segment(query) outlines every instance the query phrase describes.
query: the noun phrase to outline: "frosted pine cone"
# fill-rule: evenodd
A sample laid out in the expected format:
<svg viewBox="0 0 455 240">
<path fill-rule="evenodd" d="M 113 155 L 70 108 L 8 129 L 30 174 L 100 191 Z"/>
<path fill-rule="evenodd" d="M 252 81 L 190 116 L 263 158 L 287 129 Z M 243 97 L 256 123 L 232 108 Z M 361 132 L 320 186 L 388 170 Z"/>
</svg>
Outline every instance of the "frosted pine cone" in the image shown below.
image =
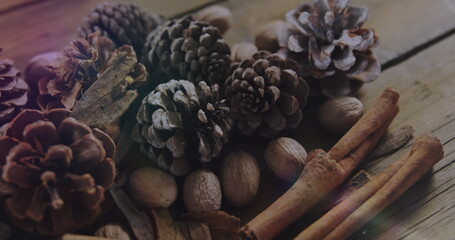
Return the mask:
<svg viewBox="0 0 455 240">
<path fill-rule="evenodd" d="M 372 29 L 361 28 L 363 24 L 367 19 L 368 13 L 366 8 L 349 6 L 346 0 L 315 0 L 313 4 L 303 3 L 286 14 L 286 20 L 289 24 L 289 28 L 279 39 L 280 48 L 279 53 L 295 60 L 300 64 L 303 75 L 309 82 L 312 93 L 321 93 L 326 96 L 333 97 L 354 94 L 364 83 L 375 80 L 379 75 L 381 70 L 379 62 L 371 49 L 377 44 L 377 38 Z"/>
<path fill-rule="evenodd" d="M 115 175 L 115 166 L 113 158 L 115 153 L 115 146 L 112 140 L 104 133 L 97 129 L 92 129 L 69 116 L 70 112 L 64 109 L 55 109 L 44 113 L 37 110 L 27 110 L 23 111 L 9 123 L 6 136 L 0 138 L 0 144 L 3 148 L 0 152 L 1 182 L 11 186 L 9 193 L 2 191 L 1 193 L 6 195 L 5 209 L 12 222 L 17 226 L 31 233 L 49 235 L 54 235 L 76 230 L 93 222 L 100 213 L 106 190 L 112 186 Z"/>
<path fill-rule="evenodd" d="M 142 61 L 158 82 L 166 82 L 172 79 L 186 79 L 197 85 L 199 81 L 205 81 L 208 85 L 218 84 L 222 86 L 224 81 L 227 76 L 230 63 L 230 49 L 217 28 L 206 23 L 193 20 L 191 17 L 186 17 L 176 20 L 171 20 L 165 23 L 149 35 L 144 50 Z"/>
<path fill-rule="evenodd" d="M 187 174 L 190 169 L 196 167 L 202 163 L 206 163 L 219 154 L 224 143 L 228 142 L 228 134 L 232 125 L 232 121 L 228 114 L 228 108 L 224 106 L 224 100 L 220 99 L 218 85 L 209 86 L 204 82 L 199 82 L 198 88 L 191 82 L 184 80 L 172 80 L 166 83 L 158 85 L 156 89 L 144 98 L 137 115 L 138 127 L 135 133 L 135 140 L 142 144 L 142 148 L 148 155 L 153 160 L 162 168 L 169 171 L 175 175 L 181 176 Z M 191 159 L 198 159 L 199 163 Z"/>
<path fill-rule="evenodd" d="M 96 6 L 88 15 L 83 18 L 83 23 L 79 29 L 79 36 L 83 38 L 94 32 L 99 32 L 113 41 L 117 48 L 123 45 L 132 45 L 139 59 L 147 36 L 152 31 L 163 22 L 162 18 L 146 11 L 135 4 L 124 2 L 104 2 Z"/>
<path fill-rule="evenodd" d="M 236 122 L 239 129 L 244 135 L 250 135 L 257 132 L 261 136 L 268 137 L 272 137 L 278 134 L 281 130 L 294 128 L 299 124 L 302 119 L 302 109 L 306 103 L 308 95 L 308 87 L 306 83 L 298 74 L 298 66 L 293 60 L 285 59 L 275 54 L 271 54 L 266 51 L 258 51 L 249 59 L 243 60 L 238 67 L 226 81 L 226 97 L 230 109 L 230 113 Z"/>
<path fill-rule="evenodd" d="M 8 122 L 18 114 L 20 110 L 24 107 L 27 102 L 27 96 L 28 86 L 24 80 L 20 76 L 20 71 L 13 66 L 13 61 L 9 59 L 0 59 L 0 127 Z M 2 50 L 0 47 L 0 54 Z"/>
</svg>

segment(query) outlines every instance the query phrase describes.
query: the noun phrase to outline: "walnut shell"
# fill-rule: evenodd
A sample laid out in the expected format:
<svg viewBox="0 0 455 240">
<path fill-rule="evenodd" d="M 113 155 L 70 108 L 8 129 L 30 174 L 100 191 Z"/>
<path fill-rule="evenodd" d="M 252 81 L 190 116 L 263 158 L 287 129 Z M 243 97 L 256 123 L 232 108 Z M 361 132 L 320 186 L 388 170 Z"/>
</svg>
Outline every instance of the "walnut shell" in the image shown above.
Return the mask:
<svg viewBox="0 0 455 240">
<path fill-rule="evenodd" d="M 337 98 L 333 98 L 328 100 L 324 103 L 321 106 L 318 113 L 318 118 L 320 122 L 326 130 L 332 133 L 337 134 L 342 134 L 348 131 L 362 116 L 364 112 L 364 108 L 361 102 L 357 98 L 353 97 L 339 97 Z"/>
<path fill-rule="evenodd" d="M 281 137 L 271 141 L 266 148 L 264 155 L 264 158 L 268 166 L 276 176 L 283 180 L 288 181 L 295 181 L 302 171 L 306 161 L 307 153 L 303 146 L 295 140 L 291 138 L 285 137 Z"/>
<path fill-rule="evenodd" d="M 253 201 L 256 196 L 259 185 L 260 173 L 258 165 L 254 157 L 248 153 L 240 151 L 237 151 L 229 154 L 223 161 L 220 170 L 220 178 L 223 194 L 226 200 L 232 205 L 236 207 L 243 207 L 248 205 Z"/>
<path fill-rule="evenodd" d="M 199 169 L 191 173 L 185 180 L 183 192 L 183 197 L 184 203 L 188 211 L 196 213 L 203 212 L 215 211 L 220 209 L 221 205 L 222 196 L 220 183 L 216 175 L 212 172 L 208 170 L 203 169 Z"/>
<path fill-rule="evenodd" d="M 131 195 L 133 199 L 147 207 L 154 208 L 166 208 L 170 206 L 176 200 L 177 196 L 177 185 L 175 180 L 173 176 L 161 170 L 153 168 L 142 168 L 135 171 L 130 175 L 128 184 Z"/>
</svg>

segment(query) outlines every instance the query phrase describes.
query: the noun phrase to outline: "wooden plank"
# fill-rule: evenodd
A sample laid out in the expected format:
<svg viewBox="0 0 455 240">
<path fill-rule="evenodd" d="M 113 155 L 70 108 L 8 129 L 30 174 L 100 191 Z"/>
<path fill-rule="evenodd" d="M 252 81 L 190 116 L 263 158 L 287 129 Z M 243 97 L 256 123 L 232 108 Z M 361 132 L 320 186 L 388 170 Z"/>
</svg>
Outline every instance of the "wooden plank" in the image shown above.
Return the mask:
<svg viewBox="0 0 455 240">
<path fill-rule="evenodd" d="M 400 113 L 392 124 L 392 128 L 405 124 L 411 124 L 416 129 L 415 136 L 427 131 L 432 132 L 439 137 L 444 145 L 445 158 L 435 165 L 432 172 L 428 174 L 399 199 L 374 219 L 356 235 L 354 239 L 417 239 L 453 239 L 455 232 L 452 226 L 455 221 L 455 187 L 455 121 L 455 97 L 453 93 L 455 89 L 455 71 L 452 66 L 455 62 L 455 51 L 452 47 L 455 43 L 455 35 L 422 52 L 405 62 L 384 72 L 377 81 L 365 87 L 362 91 L 361 100 L 369 106 L 380 90 L 387 86 L 395 87 L 401 93 L 400 104 Z M 367 164 L 367 171 L 375 173 L 379 172 L 405 152 L 409 151 L 409 147 L 396 153 L 391 157 Z"/>
<path fill-rule="evenodd" d="M 14 60 L 19 69 L 24 70 L 28 59 L 40 53 L 51 51 L 57 51 L 69 44 L 76 34 L 76 30 L 80 23 L 83 16 L 98 3 L 103 0 L 85 0 L 71 1 L 49 0 L 41 3 L 22 8 L 0 15 L 0 44 L 4 49 L 2 57 L 7 57 Z M 213 2 L 215 0 L 195 0 L 187 1 L 183 0 L 169 1 L 165 1 L 155 0 L 151 1 L 143 0 L 134 0 L 137 4 L 142 5 L 152 12 L 169 17 L 190 11 L 203 5 Z"/>
<path fill-rule="evenodd" d="M 380 44 L 376 51 L 381 63 L 385 63 L 404 54 L 412 49 L 429 41 L 455 28 L 455 0 L 441 0 L 428 2 L 427 0 L 352 0 L 351 5 L 368 7 L 369 11 L 369 19 L 364 26 L 374 28 L 380 39 Z M 289 0 L 285 1 L 263 0 L 253 0 L 247 1 L 235 0 L 231 0 L 222 4 L 233 11 L 234 21 L 232 29 L 228 31 L 225 37 L 231 45 L 241 41 L 254 41 L 254 36 L 263 25 L 270 21 L 278 19 L 284 19 L 285 13 L 299 4 L 303 0 Z"/>
<path fill-rule="evenodd" d="M 31 3 L 41 1 L 45 1 L 43 0 L 3 0 L 1 1 L 0 2 L 0 13 L 2 13 L 16 9 L 20 7 L 25 6 Z"/>
</svg>

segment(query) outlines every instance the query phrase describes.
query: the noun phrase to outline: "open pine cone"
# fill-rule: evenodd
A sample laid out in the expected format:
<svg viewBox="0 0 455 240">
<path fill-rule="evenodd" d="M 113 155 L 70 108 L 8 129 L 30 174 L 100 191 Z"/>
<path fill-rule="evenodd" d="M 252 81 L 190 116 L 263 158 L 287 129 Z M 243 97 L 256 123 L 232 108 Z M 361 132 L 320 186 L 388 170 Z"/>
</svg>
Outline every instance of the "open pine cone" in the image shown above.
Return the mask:
<svg viewBox="0 0 455 240">
<path fill-rule="evenodd" d="M 2 182 L 13 186 L 9 193 L 1 192 L 1 194 L 6 195 L 5 208 L 10 219 L 17 226 L 29 232 L 38 234 L 53 235 L 64 233 L 92 223 L 100 213 L 102 203 L 105 198 L 105 191 L 112 186 L 115 175 L 115 164 L 113 159 L 115 152 L 115 145 L 110 137 L 98 129 L 92 129 L 73 118 L 69 117 L 70 111 L 63 109 L 55 109 L 44 113 L 37 110 L 26 109 L 10 122 L 7 135 L 0 138 L 0 162 Z"/>
<path fill-rule="evenodd" d="M 103 35 L 111 39 L 117 47 L 121 47 L 123 45 L 131 45 L 134 49 L 139 60 L 147 35 L 163 22 L 162 18 L 146 11 L 133 3 L 121 2 L 104 2 L 97 5 L 88 15 L 83 18 L 83 23 L 78 31 L 80 37 L 84 38 L 94 32 L 99 32 Z"/>
<path fill-rule="evenodd" d="M 329 97 L 334 97 L 354 94 L 366 82 L 374 81 L 379 75 L 381 70 L 378 60 L 371 49 L 378 41 L 372 29 L 361 28 L 363 24 L 368 18 L 367 8 L 347 6 L 349 1 L 341 0 L 316 0 L 313 4 L 303 3 L 286 14 L 286 20 L 289 24 L 287 31 L 280 36 L 279 43 L 281 48 L 278 53 L 295 60 L 300 64 L 303 75 L 309 82 L 312 94 L 322 94 Z"/>
<path fill-rule="evenodd" d="M 40 94 L 37 99 L 38 104 L 42 110 L 58 108 L 66 108 L 71 110 L 79 99 L 98 78 L 104 72 L 110 67 L 113 59 L 119 52 L 125 52 L 128 56 L 136 57 L 130 46 L 124 46 L 115 50 L 113 42 L 106 37 L 102 36 L 97 32 L 87 36 L 87 39 L 79 39 L 72 42 L 70 47 L 64 49 L 63 57 L 58 65 L 52 66 L 53 70 L 51 74 L 40 79 L 38 83 Z M 130 79 L 126 79 L 125 84 L 136 84 L 144 80 L 146 72 L 145 67 L 139 63 L 131 70 Z"/>
<path fill-rule="evenodd" d="M 299 124 L 302 119 L 302 113 L 301 109 L 305 105 L 309 90 L 307 84 L 298 74 L 298 66 L 293 60 L 285 59 L 275 54 L 271 54 L 266 51 L 259 51 L 254 54 L 252 58 L 243 60 L 238 67 L 226 81 L 226 96 L 232 117 L 236 122 L 239 129 L 243 134 L 248 135 L 256 133 L 264 137 L 272 137 L 278 134 L 281 130 L 294 128 Z"/>
<path fill-rule="evenodd" d="M 217 28 L 205 22 L 195 21 L 189 16 L 176 20 L 171 20 L 165 23 L 149 35 L 144 50 L 142 61 L 153 75 L 154 79 L 157 79 L 158 83 L 162 83 L 172 79 L 186 79 L 197 85 L 199 81 L 205 81 L 208 85 L 219 84 L 221 87 L 227 76 L 230 63 L 230 49 Z"/>
<path fill-rule="evenodd" d="M 25 81 L 20 77 L 20 71 L 13 66 L 13 61 L 9 59 L 0 59 L 0 127 L 8 122 L 15 117 L 24 106 L 27 102 L 27 95 L 28 87 Z M 0 54 L 2 50 L 0 47 Z"/>
<path fill-rule="evenodd" d="M 138 125 L 134 134 L 137 142 L 141 143 L 143 149 L 148 155 L 153 160 L 162 168 L 169 171 L 175 175 L 181 176 L 187 174 L 190 169 L 196 167 L 197 161 L 190 163 L 194 157 L 202 163 L 206 163 L 219 154 L 224 143 L 228 142 L 228 134 L 233 123 L 228 114 L 228 108 L 224 106 L 224 100 L 220 99 L 218 85 L 209 86 L 201 80 L 197 87 L 191 82 L 184 80 L 172 80 L 159 85 L 144 99 L 137 115 Z"/>
</svg>

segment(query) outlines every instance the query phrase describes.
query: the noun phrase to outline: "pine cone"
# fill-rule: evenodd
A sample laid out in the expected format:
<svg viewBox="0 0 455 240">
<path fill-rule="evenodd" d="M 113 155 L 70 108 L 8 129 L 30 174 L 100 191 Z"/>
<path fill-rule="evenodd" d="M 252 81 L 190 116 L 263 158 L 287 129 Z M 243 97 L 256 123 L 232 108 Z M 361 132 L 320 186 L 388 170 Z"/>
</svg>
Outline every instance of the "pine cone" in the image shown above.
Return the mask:
<svg viewBox="0 0 455 240">
<path fill-rule="evenodd" d="M 10 122 L 6 136 L 0 138 L 0 144 L 3 148 L 0 152 L 0 161 L 2 181 L 13 185 L 14 187 L 4 203 L 6 211 L 13 224 L 29 232 L 38 234 L 53 235 L 64 233 L 92 223 L 100 213 L 105 191 L 112 186 L 115 175 L 115 165 L 113 158 L 115 151 L 115 145 L 110 137 L 98 129 L 92 129 L 69 116 L 70 112 L 64 109 L 55 109 L 44 113 L 37 110 L 26 109 Z"/>
<path fill-rule="evenodd" d="M 64 49 L 63 58 L 59 64 L 53 67 L 52 73 L 40 79 L 38 84 L 40 93 L 37 99 L 38 104 L 42 110 L 58 108 L 66 108 L 71 110 L 79 99 L 98 78 L 100 74 L 107 70 L 111 65 L 112 59 L 120 52 L 125 52 L 129 55 L 135 56 L 130 46 L 125 46 L 115 50 L 113 42 L 106 37 L 100 36 L 100 33 L 92 33 L 85 39 L 79 39 L 72 42 L 70 47 Z M 131 69 L 131 77 L 128 81 L 129 84 L 136 84 L 144 78 L 144 74 L 140 74 L 134 73 L 134 70 L 140 70 L 144 73 L 145 69 L 140 63 L 133 69 Z"/>
<path fill-rule="evenodd" d="M 88 15 L 83 18 L 83 23 L 78 30 L 80 37 L 84 38 L 90 34 L 97 31 L 109 38 L 115 43 L 116 47 L 120 47 L 123 45 L 132 45 L 139 60 L 147 35 L 163 22 L 163 18 L 150 13 L 136 5 L 131 3 L 121 2 L 105 2 L 97 5 Z"/>
<path fill-rule="evenodd" d="M 219 99 L 219 85 L 208 86 L 204 81 L 200 81 L 197 88 L 192 82 L 184 80 L 172 80 L 166 83 L 161 84 L 144 99 L 137 115 L 138 126 L 135 133 L 135 140 L 142 144 L 142 148 L 159 166 L 175 175 L 181 176 L 187 174 L 190 168 L 194 168 L 196 163 L 190 163 L 192 158 L 197 158 L 202 163 L 206 163 L 219 154 L 224 143 L 228 142 L 228 134 L 232 125 L 232 121 L 228 114 L 228 108 L 224 106 L 224 100 Z"/>
<path fill-rule="evenodd" d="M 142 62 L 147 66 L 149 70 L 159 82 L 166 82 L 172 79 L 186 79 L 196 84 L 201 81 L 205 81 L 208 85 L 219 84 L 221 87 L 227 76 L 230 62 L 230 49 L 225 41 L 216 27 L 212 26 L 205 22 L 196 21 L 188 16 L 177 20 L 171 20 L 165 23 L 149 35 L 144 50 Z"/>
<path fill-rule="evenodd" d="M 254 54 L 252 58 L 243 60 L 238 67 L 226 81 L 226 98 L 230 107 L 230 112 L 238 127 L 241 132 L 246 135 L 250 135 L 257 132 L 260 136 L 267 137 L 272 137 L 276 135 L 284 129 L 291 129 L 296 127 L 300 122 L 302 118 L 302 113 L 301 109 L 305 105 L 309 90 L 307 84 L 298 74 L 298 65 L 292 60 L 286 60 L 275 54 L 271 54 L 266 51 L 259 51 Z"/>
<path fill-rule="evenodd" d="M 282 48 L 278 53 L 295 60 L 301 65 L 302 75 L 309 82 L 312 93 L 321 93 L 326 96 L 333 97 L 355 94 L 364 83 L 375 80 L 380 74 L 380 64 L 371 49 L 378 41 L 372 29 L 361 28 L 363 24 L 367 19 L 368 13 L 366 8 L 348 6 L 348 1 L 336 0 L 316 0 L 314 4 L 302 3 L 296 9 L 289 11 L 286 15 L 286 19 L 290 26 L 287 32 L 279 38 L 279 43 Z"/>
<path fill-rule="evenodd" d="M 20 71 L 13 66 L 13 61 L 9 59 L 0 59 L 0 127 L 8 122 L 15 117 L 24 106 L 27 102 L 27 95 L 28 87 L 26 83 L 20 76 Z M 2 50 L 0 47 L 0 54 Z"/>
</svg>

